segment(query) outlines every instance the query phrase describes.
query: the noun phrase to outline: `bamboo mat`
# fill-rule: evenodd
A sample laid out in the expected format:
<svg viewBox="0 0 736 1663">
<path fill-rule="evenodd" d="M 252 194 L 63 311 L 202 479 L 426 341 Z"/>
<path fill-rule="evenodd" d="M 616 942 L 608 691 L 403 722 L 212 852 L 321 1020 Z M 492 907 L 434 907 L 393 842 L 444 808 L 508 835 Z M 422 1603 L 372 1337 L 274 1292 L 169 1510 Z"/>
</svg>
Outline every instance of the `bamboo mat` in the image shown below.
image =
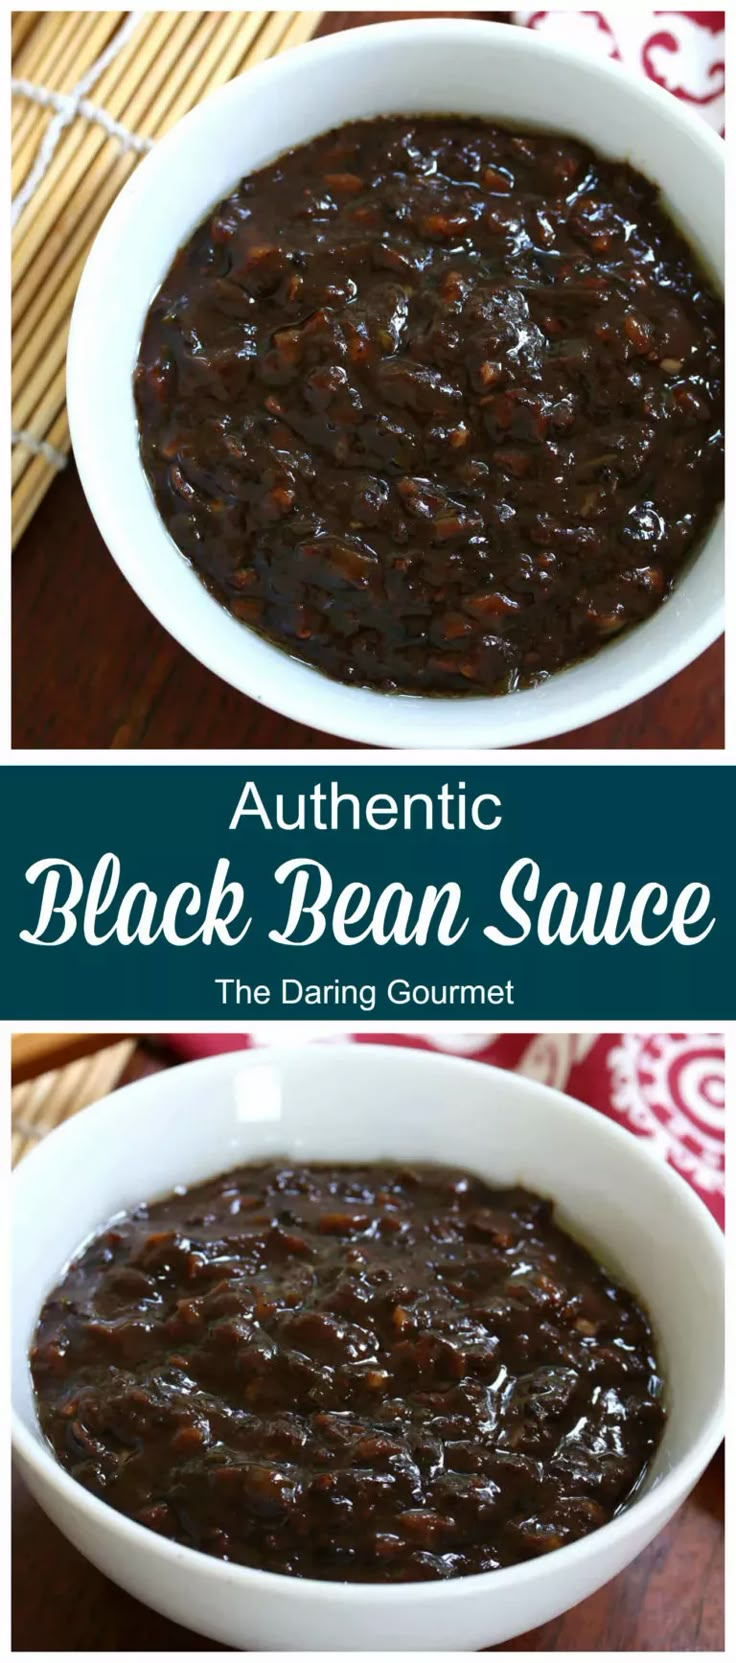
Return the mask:
<svg viewBox="0 0 736 1663">
<path fill-rule="evenodd" d="M 135 1051 L 137 1039 L 127 1038 L 114 1041 L 104 1049 L 66 1064 L 62 1067 L 41 1073 L 13 1088 L 11 1096 L 11 1157 L 13 1166 L 41 1139 L 70 1116 L 102 1097 L 118 1084 Z"/>
<path fill-rule="evenodd" d="M 289 11 L 195 12 L 17 12 L 12 15 L 12 401 L 12 534 L 14 547 L 70 451 L 65 401 L 65 356 L 72 305 L 87 253 L 104 216 L 141 156 L 203 96 L 249 67 L 311 37 L 322 13 Z"/>
</svg>

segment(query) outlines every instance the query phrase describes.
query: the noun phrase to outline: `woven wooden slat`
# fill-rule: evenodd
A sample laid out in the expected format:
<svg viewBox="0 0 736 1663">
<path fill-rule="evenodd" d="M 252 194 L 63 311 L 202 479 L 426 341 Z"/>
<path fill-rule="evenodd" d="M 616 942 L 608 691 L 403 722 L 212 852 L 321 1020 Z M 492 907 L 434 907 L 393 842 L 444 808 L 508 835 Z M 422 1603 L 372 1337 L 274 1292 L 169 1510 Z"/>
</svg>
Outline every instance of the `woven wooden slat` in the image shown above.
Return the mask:
<svg viewBox="0 0 736 1663">
<path fill-rule="evenodd" d="M 11 1159 L 14 1165 L 41 1139 L 70 1116 L 102 1097 L 118 1084 L 133 1055 L 137 1041 L 129 1038 L 115 1042 L 91 1056 L 82 1057 L 59 1068 L 44 1072 L 12 1089 Z"/>
<path fill-rule="evenodd" d="M 13 12 L 11 16 L 11 50 L 14 61 L 20 61 L 20 56 L 29 37 L 37 26 L 39 14 L 31 12 Z"/>
<path fill-rule="evenodd" d="M 13 545 L 18 541 L 69 450 L 64 368 L 71 309 L 85 259 L 103 217 L 140 158 L 95 122 L 78 115 L 62 130 L 45 172 L 19 216 L 12 237 L 13 429 L 19 437 L 13 449 Z M 252 65 L 312 36 L 321 12 L 188 12 L 140 13 L 129 35 L 87 91 L 86 98 L 137 138 L 157 140 L 203 96 Z M 15 13 L 12 39 L 13 75 L 57 93 L 70 94 L 115 41 L 131 15 L 118 12 Z M 15 198 L 23 188 L 57 117 L 19 93 L 13 98 L 12 183 Z M 52 454 L 38 455 L 22 435 L 52 447 Z"/>
<path fill-rule="evenodd" d="M 22 79 L 65 93 L 70 92 L 81 77 L 95 62 L 124 19 L 124 13 L 85 14 L 81 25 L 73 12 L 61 17 L 48 47 L 32 70 L 22 71 Z M 13 99 L 12 116 L 13 145 L 12 149 L 11 190 L 13 194 L 19 189 L 29 170 L 43 135 L 52 120 L 53 113 L 19 96 Z M 21 76 L 21 71 L 14 66 L 14 75 Z"/>
</svg>

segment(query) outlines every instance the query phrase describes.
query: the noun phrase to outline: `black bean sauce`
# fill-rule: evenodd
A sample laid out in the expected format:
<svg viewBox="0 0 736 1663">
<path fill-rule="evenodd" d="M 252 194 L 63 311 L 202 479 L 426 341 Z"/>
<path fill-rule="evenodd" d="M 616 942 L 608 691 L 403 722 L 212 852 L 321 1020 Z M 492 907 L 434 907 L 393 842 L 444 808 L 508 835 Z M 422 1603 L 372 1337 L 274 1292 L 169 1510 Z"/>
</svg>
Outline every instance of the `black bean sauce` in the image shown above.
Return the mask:
<svg viewBox="0 0 736 1663">
<path fill-rule="evenodd" d="M 174 262 L 147 317 L 134 381 L 143 462 L 170 535 L 216 595 L 244 622 L 341 681 L 418 692 L 503 692 L 539 681 L 657 609 L 704 531 L 722 495 L 722 307 L 646 179 L 623 163 L 606 161 L 577 140 L 550 133 L 517 134 L 473 119 L 406 117 L 354 123 L 316 139 L 248 178 L 200 225 Z"/>
<path fill-rule="evenodd" d="M 438 1167 L 293 1167 L 282 1163 L 241 1169 L 115 1220 L 78 1257 L 43 1307 L 30 1357 L 41 1425 L 61 1464 L 95 1495 L 164 1536 L 237 1563 L 302 1577 L 384 1582 L 447 1578 L 514 1564 L 584 1536 L 609 1520 L 634 1489 L 659 1442 L 665 1416 L 651 1328 L 638 1303 L 553 1221 L 551 1204 L 520 1188 L 497 1189 L 472 1176 Z"/>
</svg>

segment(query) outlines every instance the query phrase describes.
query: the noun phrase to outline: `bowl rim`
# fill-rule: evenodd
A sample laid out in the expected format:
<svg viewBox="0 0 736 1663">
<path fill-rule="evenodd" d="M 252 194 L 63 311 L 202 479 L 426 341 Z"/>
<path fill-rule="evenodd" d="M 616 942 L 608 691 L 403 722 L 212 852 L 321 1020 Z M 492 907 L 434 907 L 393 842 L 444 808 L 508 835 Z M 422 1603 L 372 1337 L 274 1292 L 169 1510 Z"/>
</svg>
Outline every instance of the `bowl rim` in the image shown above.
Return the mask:
<svg viewBox="0 0 736 1663">
<path fill-rule="evenodd" d="M 88 256 L 74 303 L 67 355 L 67 403 L 75 459 L 88 503 L 110 554 L 133 589 L 156 619 L 195 659 L 242 694 L 289 719 L 359 743 L 391 748 L 498 749 L 549 739 L 612 714 L 664 684 L 713 643 L 724 629 L 725 603 L 720 593 L 695 629 L 685 620 L 664 650 L 639 653 L 637 663 L 617 674 L 617 651 L 655 622 L 660 610 L 587 659 L 556 672 L 547 683 L 505 695 L 425 695 L 347 686 L 232 619 L 241 636 L 238 647 L 213 638 L 198 598 L 191 607 L 169 600 L 162 566 L 166 553 L 184 559 L 157 512 L 161 541 L 146 543 L 154 558 L 140 554 L 129 529 L 117 527 L 116 502 L 100 478 L 98 425 L 89 409 L 88 386 L 94 363 L 85 348 L 88 317 L 97 313 L 102 289 L 96 275 L 107 254 L 125 235 L 125 219 L 141 200 L 154 200 L 182 140 L 214 105 L 224 113 L 248 93 L 309 69 L 315 53 L 338 64 L 388 40 L 400 50 L 417 37 L 447 45 L 467 40 L 542 64 L 552 59 L 571 65 L 656 112 L 659 119 L 678 128 L 724 172 L 723 140 L 666 89 L 610 60 L 591 59 L 582 49 L 547 40 L 531 30 L 478 19 L 453 17 L 379 22 L 306 42 L 256 66 L 210 93 L 169 130 L 137 167 L 107 213 Z M 721 508 L 691 558 L 695 564 L 712 543 L 722 568 L 722 512 Z M 611 666 L 601 681 L 589 668 L 602 662 Z M 219 602 L 202 587 L 202 602 L 215 607 Z M 448 731 L 436 739 L 438 714 Z M 147 490 L 151 489 L 138 456 L 137 465 Z M 564 680 L 579 675 L 579 689 Z M 677 589 L 664 605 L 677 603 Z M 557 698 L 545 693 L 551 682 Z"/>
<path fill-rule="evenodd" d="M 687 1496 L 724 1436 L 725 1398 L 722 1369 L 718 1395 L 708 1418 L 691 1444 L 650 1490 L 635 1496 L 626 1508 L 594 1532 L 551 1553 L 507 1567 L 431 1583 L 418 1581 L 393 1585 L 300 1578 L 224 1561 L 160 1536 L 93 1495 L 60 1466 L 38 1427 L 31 1433 L 13 1402 L 11 1381 L 11 1431 L 13 1448 L 43 1487 L 50 1486 L 70 1509 L 81 1511 L 88 1523 L 112 1534 L 121 1550 L 128 1545 L 161 1554 L 167 1566 L 188 1568 L 192 1575 L 212 1576 L 215 1581 L 266 1595 L 282 1594 L 312 1602 L 325 1599 L 346 1605 L 366 1595 L 386 1606 L 407 1606 L 416 1601 L 470 1598 L 482 1589 L 510 1591 L 522 1587 L 531 1575 L 540 1582 L 575 1567 L 626 1540 L 633 1523 L 644 1528 Z M 103 1121 L 110 1112 L 118 1113 L 129 1092 L 154 1098 L 160 1088 L 175 1095 L 175 1082 L 181 1067 L 211 1076 L 225 1076 L 242 1067 L 295 1065 L 306 1052 L 312 1060 L 322 1052 L 327 1068 L 336 1054 L 360 1067 L 360 1053 L 367 1047 L 383 1054 L 386 1066 L 478 1075 L 521 1096 L 544 1096 L 551 1111 L 590 1126 L 592 1115 L 603 1144 L 625 1145 L 643 1163 L 707 1238 L 723 1273 L 725 1269 L 725 1236 L 692 1186 L 644 1141 L 610 1118 L 565 1093 L 524 1075 L 476 1060 L 369 1041 L 356 1045 L 348 1043 L 277 1045 L 227 1052 L 181 1064 L 113 1091 L 61 1124 L 24 1157 L 11 1176 L 11 1201 L 33 1181 L 36 1165 L 47 1164 L 49 1146 L 59 1148 L 81 1122 Z M 12 1309 L 11 1335 L 16 1318 Z"/>
</svg>

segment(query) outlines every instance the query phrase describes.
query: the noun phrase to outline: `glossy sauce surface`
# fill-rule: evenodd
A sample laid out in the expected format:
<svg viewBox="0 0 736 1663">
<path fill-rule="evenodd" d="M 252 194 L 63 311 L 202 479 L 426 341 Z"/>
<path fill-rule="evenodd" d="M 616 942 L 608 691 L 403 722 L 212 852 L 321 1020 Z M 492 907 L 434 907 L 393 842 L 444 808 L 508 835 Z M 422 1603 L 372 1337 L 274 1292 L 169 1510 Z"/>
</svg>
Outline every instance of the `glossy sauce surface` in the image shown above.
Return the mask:
<svg viewBox="0 0 736 1663">
<path fill-rule="evenodd" d="M 285 1163 L 242 1168 L 116 1219 L 83 1250 L 43 1307 L 30 1357 L 41 1425 L 62 1465 L 93 1493 L 156 1532 L 224 1559 L 302 1577 L 368 1581 L 440 1579 L 511 1565 L 584 1536 L 611 1517 L 638 1483 L 658 1444 L 665 1418 L 651 1328 L 638 1303 L 553 1221 L 551 1204 L 520 1188 L 497 1189 L 470 1175 L 438 1167 L 296 1167 Z"/>
<path fill-rule="evenodd" d="M 722 306 L 643 176 L 562 135 L 523 133 L 452 117 L 397 117 L 354 123 L 312 141 L 247 179 L 203 222 L 177 256 L 146 319 L 135 380 L 142 458 L 163 519 L 179 548 L 233 614 L 294 654 L 346 682 L 419 692 L 502 693 L 540 680 L 652 613 L 667 594 L 722 498 Z"/>
</svg>

